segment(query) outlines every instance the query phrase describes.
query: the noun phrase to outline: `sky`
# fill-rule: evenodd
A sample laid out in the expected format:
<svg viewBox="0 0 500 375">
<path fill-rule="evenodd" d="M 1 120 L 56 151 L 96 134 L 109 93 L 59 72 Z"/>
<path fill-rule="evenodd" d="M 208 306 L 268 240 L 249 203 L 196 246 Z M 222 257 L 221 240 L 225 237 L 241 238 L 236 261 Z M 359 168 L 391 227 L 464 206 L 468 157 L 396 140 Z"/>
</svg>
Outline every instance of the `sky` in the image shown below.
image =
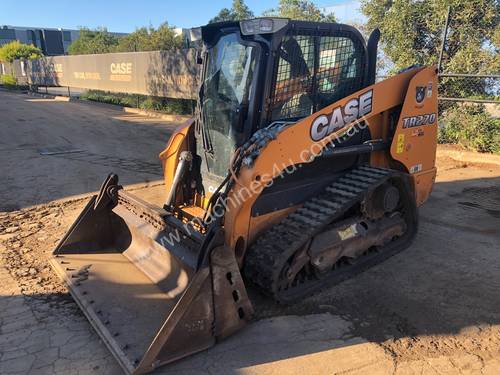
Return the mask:
<svg viewBox="0 0 500 375">
<path fill-rule="evenodd" d="M 139 27 L 151 25 L 156 26 L 166 21 L 173 26 L 186 28 L 199 26 L 205 24 L 218 13 L 221 8 L 231 7 L 232 0 L 207 0 L 203 1 L 185 0 L 170 1 L 136 0 L 55 0 L 50 1 L 30 0 L 17 1 L 9 0 L 0 0 L 0 25 L 76 29 L 82 26 L 91 28 L 104 27 L 113 32 L 131 32 Z M 314 0 L 315 5 L 327 11 L 333 10 L 341 22 L 364 19 L 359 10 L 359 0 Z M 245 2 L 256 15 L 260 15 L 264 11 L 277 6 L 279 0 L 246 0 Z"/>
</svg>

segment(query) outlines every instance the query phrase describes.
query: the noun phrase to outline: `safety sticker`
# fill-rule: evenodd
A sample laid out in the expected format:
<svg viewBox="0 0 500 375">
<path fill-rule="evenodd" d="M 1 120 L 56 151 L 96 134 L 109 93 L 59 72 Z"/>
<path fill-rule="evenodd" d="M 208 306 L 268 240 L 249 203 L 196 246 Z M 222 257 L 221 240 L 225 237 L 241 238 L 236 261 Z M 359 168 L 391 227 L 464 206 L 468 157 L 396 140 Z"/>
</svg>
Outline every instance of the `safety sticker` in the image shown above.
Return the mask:
<svg viewBox="0 0 500 375">
<path fill-rule="evenodd" d="M 340 230 L 337 232 L 342 241 L 353 237 L 357 235 L 359 233 L 358 232 L 356 228 L 356 224 L 354 224 L 350 226 L 344 229 L 345 230 Z"/>
<path fill-rule="evenodd" d="M 412 131 L 411 135 L 413 136 L 411 137 L 420 137 L 425 135 L 425 133 L 423 129 L 419 127 Z"/>
<path fill-rule="evenodd" d="M 418 164 L 416 165 L 415 165 L 411 167 L 410 168 L 410 173 L 412 174 L 420 172 L 422 169 L 422 164 Z"/>
<path fill-rule="evenodd" d="M 399 154 L 403 153 L 405 144 L 405 135 L 403 134 L 399 134 L 397 140 L 397 148 L 396 153 Z"/>
</svg>

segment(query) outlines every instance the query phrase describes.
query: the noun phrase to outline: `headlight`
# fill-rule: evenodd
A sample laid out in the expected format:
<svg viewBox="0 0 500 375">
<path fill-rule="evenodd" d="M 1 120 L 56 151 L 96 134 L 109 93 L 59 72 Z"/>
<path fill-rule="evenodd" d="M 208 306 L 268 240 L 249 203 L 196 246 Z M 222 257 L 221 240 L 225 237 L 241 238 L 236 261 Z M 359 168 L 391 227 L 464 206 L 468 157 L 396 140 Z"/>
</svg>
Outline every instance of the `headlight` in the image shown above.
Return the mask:
<svg viewBox="0 0 500 375">
<path fill-rule="evenodd" d="M 249 35 L 260 34 L 273 33 L 285 27 L 288 23 L 288 19 L 282 18 L 259 18 L 255 19 L 240 21 L 240 25 L 241 31 L 243 35 Z"/>
<path fill-rule="evenodd" d="M 265 32 L 272 32 L 273 30 L 274 21 L 271 19 L 260 19 L 259 22 L 260 31 L 264 33 Z"/>
</svg>

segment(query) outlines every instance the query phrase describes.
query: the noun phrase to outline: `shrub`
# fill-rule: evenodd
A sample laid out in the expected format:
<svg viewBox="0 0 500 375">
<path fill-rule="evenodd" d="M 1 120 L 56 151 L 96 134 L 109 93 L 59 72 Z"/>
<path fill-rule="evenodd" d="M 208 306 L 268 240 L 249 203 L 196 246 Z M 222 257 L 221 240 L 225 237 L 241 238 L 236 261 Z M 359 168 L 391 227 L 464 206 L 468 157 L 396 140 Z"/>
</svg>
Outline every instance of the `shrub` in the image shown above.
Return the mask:
<svg viewBox="0 0 500 375">
<path fill-rule="evenodd" d="M 163 112 L 170 114 L 176 114 L 183 115 L 192 113 L 193 101 L 184 99 L 165 98 L 151 97 L 146 97 L 140 104 L 141 109 L 158 111 Z"/>
<path fill-rule="evenodd" d="M 12 62 L 17 59 L 32 59 L 37 58 L 42 56 L 41 50 L 39 48 L 32 45 L 24 44 L 16 40 L 6 44 L 0 47 L 0 61 L 7 62 Z"/>
<path fill-rule="evenodd" d="M 453 143 L 461 145 L 466 148 L 482 152 L 490 152 L 500 154 L 500 119 L 493 117 L 485 111 L 484 105 L 474 104 L 461 104 L 450 108 L 443 112 L 440 123 L 438 139 L 439 143 Z"/>
<path fill-rule="evenodd" d="M 17 86 L 17 82 L 16 77 L 10 74 L 6 74 L 4 75 L 0 75 L 0 83 L 4 85 L 5 87 L 9 89 L 13 89 Z"/>
<path fill-rule="evenodd" d="M 87 100 L 105 103 L 123 106 L 132 107 L 136 105 L 136 102 L 133 102 L 130 95 L 122 94 L 118 94 L 108 93 L 101 91 L 93 90 L 89 90 L 81 95 L 81 98 Z"/>
<path fill-rule="evenodd" d="M 149 96 L 128 94 L 108 93 L 102 91 L 90 90 L 80 96 L 82 99 L 118 105 L 126 107 L 138 107 L 142 109 L 163 112 L 169 114 L 175 114 L 184 115 L 192 113 L 193 104 L 193 100 L 167 98 L 153 97 Z"/>
</svg>

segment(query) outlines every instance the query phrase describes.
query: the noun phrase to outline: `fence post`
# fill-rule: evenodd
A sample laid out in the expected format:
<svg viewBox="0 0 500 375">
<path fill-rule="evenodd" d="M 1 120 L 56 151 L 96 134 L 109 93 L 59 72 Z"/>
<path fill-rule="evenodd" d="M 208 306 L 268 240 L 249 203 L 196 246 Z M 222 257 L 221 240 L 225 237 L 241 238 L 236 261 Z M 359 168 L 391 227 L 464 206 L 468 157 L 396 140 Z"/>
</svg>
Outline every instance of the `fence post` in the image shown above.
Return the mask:
<svg viewBox="0 0 500 375">
<path fill-rule="evenodd" d="M 438 72 L 439 74 L 442 70 L 442 62 L 445 45 L 446 41 L 449 24 L 449 20 L 451 11 L 451 6 L 448 6 L 447 13 L 444 30 L 443 31 L 442 41 L 441 46 L 438 64 Z"/>
</svg>

